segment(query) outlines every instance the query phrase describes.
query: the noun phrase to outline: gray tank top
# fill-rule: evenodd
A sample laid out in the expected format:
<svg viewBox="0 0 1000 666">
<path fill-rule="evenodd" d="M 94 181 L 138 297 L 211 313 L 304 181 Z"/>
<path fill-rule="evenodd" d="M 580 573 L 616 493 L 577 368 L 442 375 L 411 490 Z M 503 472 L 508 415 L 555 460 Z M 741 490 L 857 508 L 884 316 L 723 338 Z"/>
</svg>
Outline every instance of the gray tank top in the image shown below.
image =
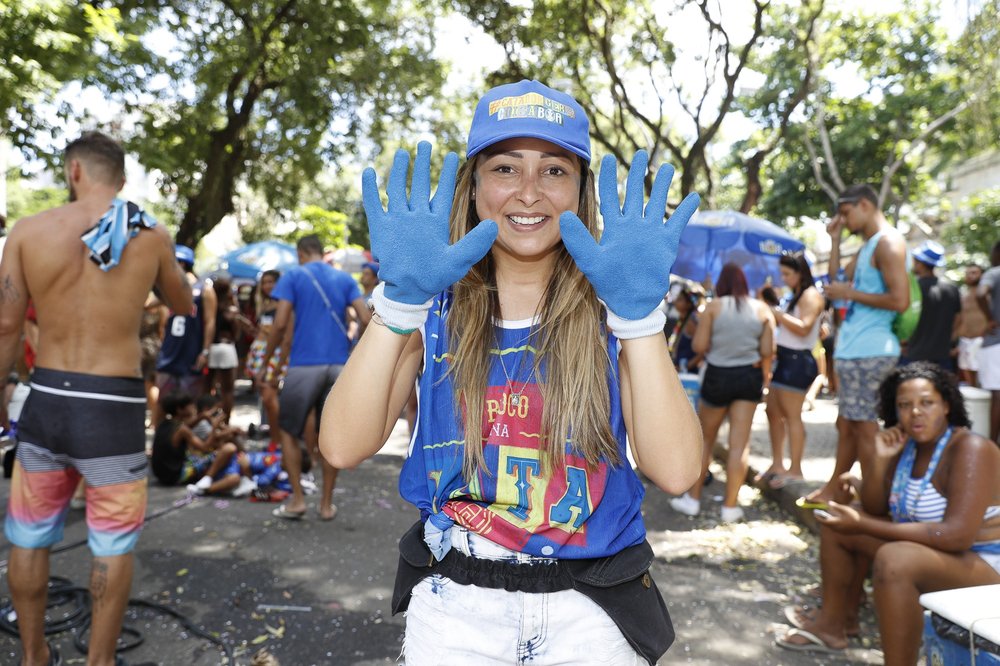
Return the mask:
<svg viewBox="0 0 1000 666">
<path fill-rule="evenodd" d="M 750 365 L 760 361 L 759 342 L 764 326 L 751 302 L 751 298 L 744 298 L 738 309 L 736 296 L 721 296 L 721 313 L 713 320 L 710 348 L 706 356 L 707 361 L 714 366 L 723 367 L 732 367 Z"/>
</svg>

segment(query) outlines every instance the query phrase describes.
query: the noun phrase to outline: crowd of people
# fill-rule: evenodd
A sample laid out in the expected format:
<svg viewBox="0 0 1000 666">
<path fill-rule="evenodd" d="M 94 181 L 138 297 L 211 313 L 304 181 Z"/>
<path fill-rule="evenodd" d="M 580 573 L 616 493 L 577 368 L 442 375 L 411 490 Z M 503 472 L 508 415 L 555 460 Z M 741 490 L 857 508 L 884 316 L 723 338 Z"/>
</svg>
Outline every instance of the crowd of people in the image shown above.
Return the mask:
<svg viewBox="0 0 1000 666">
<path fill-rule="evenodd" d="M 801 506 L 814 508 L 820 527 L 822 584 L 812 606 L 791 606 L 784 611 L 793 628 L 775 640 L 783 649 L 840 652 L 858 631 L 858 612 L 867 578 L 871 578 L 886 664 L 914 665 L 920 648 L 920 593 L 1000 582 L 1000 449 L 996 444 L 1000 415 L 1000 240 L 992 247 L 990 270 L 972 264 L 965 267 L 965 292 L 935 272 L 945 265 L 944 247 L 931 239 L 908 251 L 904 238 L 883 218 L 875 191 L 860 184 L 844 190 L 828 228 L 832 242 L 828 281 L 816 281 L 803 252 L 782 256 L 778 263 L 787 293 L 783 300 L 765 286 L 754 299 L 737 264 L 724 265 L 708 303 L 699 307 L 698 286 L 686 285 L 667 295 L 676 306 L 677 320 L 665 330 L 679 372 L 702 367 L 698 411 L 704 438 L 703 481 L 723 418 L 729 418 L 725 492 L 719 516 L 724 523 L 744 519 L 736 497 L 746 477 L 750 424 L 758 404 L 765 401 L 773 461 L 754 481 L 776 489 L 803 478 L 802 459 L 807 442 L 801 414 L 808 400 L 824 387 L 837 397 L 837 454 L 828 482 L 800 499 Z M 990 419 L 973 434 L 961 385 L 990 391 Z M 702 480 L 669 503 L 675 511 L 691 516 L 701 513 Z M 863 240 L 860 250 L 841 267 L 840 243 L 845 229 Z M 914 317 L 909 331 L 898 322 L 901 312 Z M 690 363 L 696 353 L 705 363 Z"/>
<path fill-rule="evenodd" d="M 363 175 L 363 199 L 376 263 L 364 264 L 359 280 L 326 264 L 318 236 L 297 240 L 298 267 L 260 275 L 253 319 L 240 310 L 229 275 L 195 276 L 193 255 L 134 203 L 117 198 L 124 183 L 124 152 L 110 137 L 92 131 L 69 145 L 64 156 L 72 202 L 16 224 L 0 262 L 0 370 L 10 370 L 26 348 L 32 355 L 31 391 L 16 424 L 18 443 L 5 530 L 11 545 L 9 578 L 26 664 L 60 663 L 43 634 L 49 548 L 58 541 L 74 492 L 84 505 L 94 561 L 90 585 L 94 608 L 88 664 L 112 664 L 132 574 L 132 552 L 144 521 L 147 476 L 194 494 L 228 494 L 279 503 L 271 513 L 284 521 L 304 518 L 311 466 L 323 470 L 317 512 L 322 521 L 336 517 L 333 495 L 338 473 L 377 453 L 403 413 L 413 432 L 399 487 L 420 517 L 402 537 L 392 611 L 406 611 L 405 662 L 534 660 L 538 663 L 654 664 L 674 640 L 671 620 L 649 570 L 653 559 L 641 510 L 646 480 L 670 495 L 674 511 L 698 516 L 717 435 L 729 420 L 722 522 L 745 520 L 738 494 L 747 476 L 751 425 L 758 406 L 765 402 L 773 460 L 756 481 L 775 489 L 800 480 L 807 442 L 801 414 L 824 389 L 838 400 L 836 460 L 827 483 L 805 497 L 820 523 L 821 606 L 786 608 L 790 629 L 775 642 L 791 650 L 840 651 L 855 631 L 866 578 L 871 577 L 886 664 L 914 664 L 919 647 L 920 592 L 1000 582 L 1000 243 L 992 248 L 992 268 L 966 267 L 966 293 L 935 273 L 944 265 L 944 248 L 930 240 L 913 249 L 883 215 L 873 188 L 857 184 L 842 191 L 832 221 L 828 279 L 817 281 L 804 253 L 780 257 L 784 298 L 770 285 L 755 290 L 738 264 L 726 264 L 714 283 L 670 286 L 680 235 L 700 202 L 694 193 L 665 215 L 673 168 L 661 166 L 647 189 L 648 156 L 641 150 L 632 159 L 620 197 L 617 159 L 606 156 L 594 178 L 587 112 L 570 96 L 533 80 L 491 88 L 474 109 L 464 164 L 449 154 L 432 193 L 430 144 L 396 154 L 383 197 L 373 169 Z M 243 370 L 259 395 L 265 446 L 231 424 L 236 376 Z M 964 383 L 991 391 L 990 432 L 973 433 L 955 369 Z M 905 334 L 893 324 L 915 301 L 911 281 L 920 289 L 919 321 Z M 860 250 L 845 262 L 840 245 L 845 232 L 863 240 Z M 680 377 L 700 376 L 696 410 Z M 239 345 L 252 339 L 243 364 Z"/>
</svg>

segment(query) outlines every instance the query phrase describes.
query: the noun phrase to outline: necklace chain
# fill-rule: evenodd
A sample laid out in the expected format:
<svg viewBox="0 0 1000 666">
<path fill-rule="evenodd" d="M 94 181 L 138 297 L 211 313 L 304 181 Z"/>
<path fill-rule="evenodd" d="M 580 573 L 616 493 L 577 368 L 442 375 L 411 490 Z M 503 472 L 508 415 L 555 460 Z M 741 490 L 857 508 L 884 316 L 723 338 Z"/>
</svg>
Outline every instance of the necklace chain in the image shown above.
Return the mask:
<svg viewBox="0 0 1000 666">
<path fill-rule="evenodd" d="M 513 382 L 506 368 L 503 358 L 503 348 L 501 344 L 499 336 L 497 336 L 497 355 L 510 392 L 510 401 L 512 406 L 519 406 L 523 393 L 530 382 L 531 376 L 523 383 L 520 391 L 515 391 Z M 518 345 L 530 338 L 530 333 L 517 342 L 514 346 Z"/>
</svg>

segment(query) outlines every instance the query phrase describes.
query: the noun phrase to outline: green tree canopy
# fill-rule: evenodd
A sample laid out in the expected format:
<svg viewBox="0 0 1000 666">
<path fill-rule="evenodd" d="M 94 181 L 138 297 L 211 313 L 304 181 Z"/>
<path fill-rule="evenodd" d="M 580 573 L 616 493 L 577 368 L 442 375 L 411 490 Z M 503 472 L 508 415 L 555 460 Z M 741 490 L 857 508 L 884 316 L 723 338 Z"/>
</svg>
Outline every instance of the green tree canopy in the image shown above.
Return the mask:
<svg viewBox="0 0 1000 666">
<path fill-rule="evenodd" d="M 939 10 L 925 3 L 910 3 L 897 12 L 830 13 L 824 20 L 819 56 L 825 67 L 805 107 L 806 117 L 790 126 L 785 150 L 772 156 L 765 166 L 767 186 L 759 208 L 762 215 L 778 220 L 801 215 L 817 216 L 829 211 L 839 191 L 853 182 L 868 182 L 879 190 L 885 207 L 897 218 L 901 207 L 928 192 L 936 175 L 970 147 L 963 148 L 958 123 L 970 113 L 969 104 L 986 89 L 969 87 L 941 24 Z M 860 90 L 846 90 L 831 79 L 840 72 L 853 68 L 864 85 Z"/>
<path fill-rule="evenodd" d="M 72 81 L 85 85 L 96 81 L 101 71 L 112 65 L 126 62 L 137 65 L 147 61 L 136 36 L 122 32 L 121 13 L 119 6 L 106 7 L 93 3 L 62 0 L 0 0 L 0 137 L 6 138 L 27 157 L 52 160 L 45 146 L 39 146 L 39 139 L 51 136 L 53 118 L 81 117 L 83 111 L 70 103 L 54 106 L 51 101 L 65 84 Z M 134 73 L 122 67 L 118 76 L 105 81 L 109 89 L 120 90 L 134 83 Z"/>
<path fill-rule="evenodd" d="M 1000 188 L 984 191 L 970 198 L 966 203 L 972 213 L 968 217 L 954 220 L 945 226 L 943 236 L 946 243 L 963 248 L 966 254 L 979 261 L 987 261 L 993 244 L 1000 241 Z"/>
<path fill-rule="evenodd" d="M 137 3 L 123 16 L 126 24 L 148 24 L 149 29 L 168 32 L 175 42 L 159 62 L 170 83 L 135 108 L 141 117 L 136 135 L 130 146 L 145 166 L 161 171 L 163 183 L 181 208 L 178 240 L 192 244 L 234 209 L 235 187 L 241 181 L 262 192 L 272 208 L 296 210 L 302 184 L 313 178 L 325 164 L 358 149 L 359 139 L 383 136 L 410 118 L 411 99 L 430 95 L 441 85 L 441 69 L 429 58 L 431 22 L 423 11 L 408 2 L 328 0 L 164 0 L 158 3 Z"/>
<path fill-rule="evenodd" d="M 812 62 L 808 52 L 815 20 L 823 1 L 780 4 L 759 0 L 723 4 L 706 0 L 666 3 L 643 0 L 540 0 L 530 3 L 508 3 L 501 0 L 454 0 L 454 5 L 505 48 L 507 64 L 491 83 L 514 78 L 540 78 L 556 85 L 565 80 L 590 117 L 592 137 L 600 148 L 615 155 L 626 168 L 637 149 L 649 150 L 652 163 L 669 162 L 678 167 L 677 186 L 680 196 L 697 189 L 710 206 L 721 174 L 715 154 L 725 135 L 721 132 L 724 120 L 754 104 L 756 118 L 766 130 L 749 146 L 747 169 L 759 170 L 759 162 L 779 144 L 788 121 L 810 87 Z M 677 25 L 705 37 L 697 46 L 676 46 Z M 757 96 L 739 99 L 742 87 L 749 87 L 751 79 L 764 79 Z M 734 26 L 731 17 L 738 15 L 744 26 Z M 750 195 L 751 206 L 759 193 Z"/>
<path fill-rule="evenodd" d="M 284 240 L 293 243 L 305 235 L 314 234 L 318 236 L 324 247 L 329 250 L 342 248 L 348 246 L 347 216 L 341 212 L 328 210 L 315 205 L 308 205 L 302 207 L 297 213 L 295 221 L 296 228 L 293 232 L 282 235 Z"/>
</svg>

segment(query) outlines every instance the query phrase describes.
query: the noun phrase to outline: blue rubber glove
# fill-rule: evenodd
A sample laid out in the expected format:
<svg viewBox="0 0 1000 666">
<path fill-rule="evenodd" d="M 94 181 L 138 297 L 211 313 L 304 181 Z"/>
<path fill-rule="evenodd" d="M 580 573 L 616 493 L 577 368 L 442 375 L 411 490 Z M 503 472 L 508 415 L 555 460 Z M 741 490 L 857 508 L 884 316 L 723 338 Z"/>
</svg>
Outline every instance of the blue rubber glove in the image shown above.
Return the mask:
<svg viewBox="0 0 1000 666">
<path fill-rule="evenodd" d="M 661 166 L 655 178 L 648 204 L 644 207 L 644 178 L 649 164 L 646 151 L 637 151 L 627 178 L 624 206 L 620 205 L 617 183 L 617 162 L 613 156 L 605 156 L 601 163 L 599 179 L 600 208 L 605 225 L 599 244 L 576 215 L 568 211 L 560 216 L 561 237 L 568 251 L 594 288 L 598 296 L 610 312 L 625 320 L 641 320 L 656 310 L 669 288 L 670 271 L 676 258 L 680 236 L 688 221 L 698 207 L 701 198 L 695 193 L 689 194 L 666 223 L 663 222 L 668 192 L 674 169 L 669 165 Z"/>
<path fill-rule="evenodd" d="M 424 525 L 424 540 L 435 558 L 439 561 L 443 560 L 448 551 L 451 549 L 450 534 L 450 529 L 454 525 L 454 521 L 445 513 L 430 514 Z"/>
<path fill-rule="evenodd" d="M 368 167 L 363 174 L 363 202 L 368 221 L 372 252 L 380 263 L 379 278 L 385 282 L 384 296 L 392 301 L 411 305 L 424 304 L 459 280 L 490 250 L 499 229 L 493 220 L 482 221 L 463 238 L 453 245 L 449 245 L 449 218 L 454 192 L 458 158 L 453 152 L 446 155 L 435 196 L 430 198 L 430 170 L 431 144 L 422 141 L 418 146 L 414 166 L 410 197 L 405 193 L 409 168 L 409 153 L 404 150 L 397 151 L 387 186 L 388 212 L 382 207 L 375 171 Z"/>
</svg>

